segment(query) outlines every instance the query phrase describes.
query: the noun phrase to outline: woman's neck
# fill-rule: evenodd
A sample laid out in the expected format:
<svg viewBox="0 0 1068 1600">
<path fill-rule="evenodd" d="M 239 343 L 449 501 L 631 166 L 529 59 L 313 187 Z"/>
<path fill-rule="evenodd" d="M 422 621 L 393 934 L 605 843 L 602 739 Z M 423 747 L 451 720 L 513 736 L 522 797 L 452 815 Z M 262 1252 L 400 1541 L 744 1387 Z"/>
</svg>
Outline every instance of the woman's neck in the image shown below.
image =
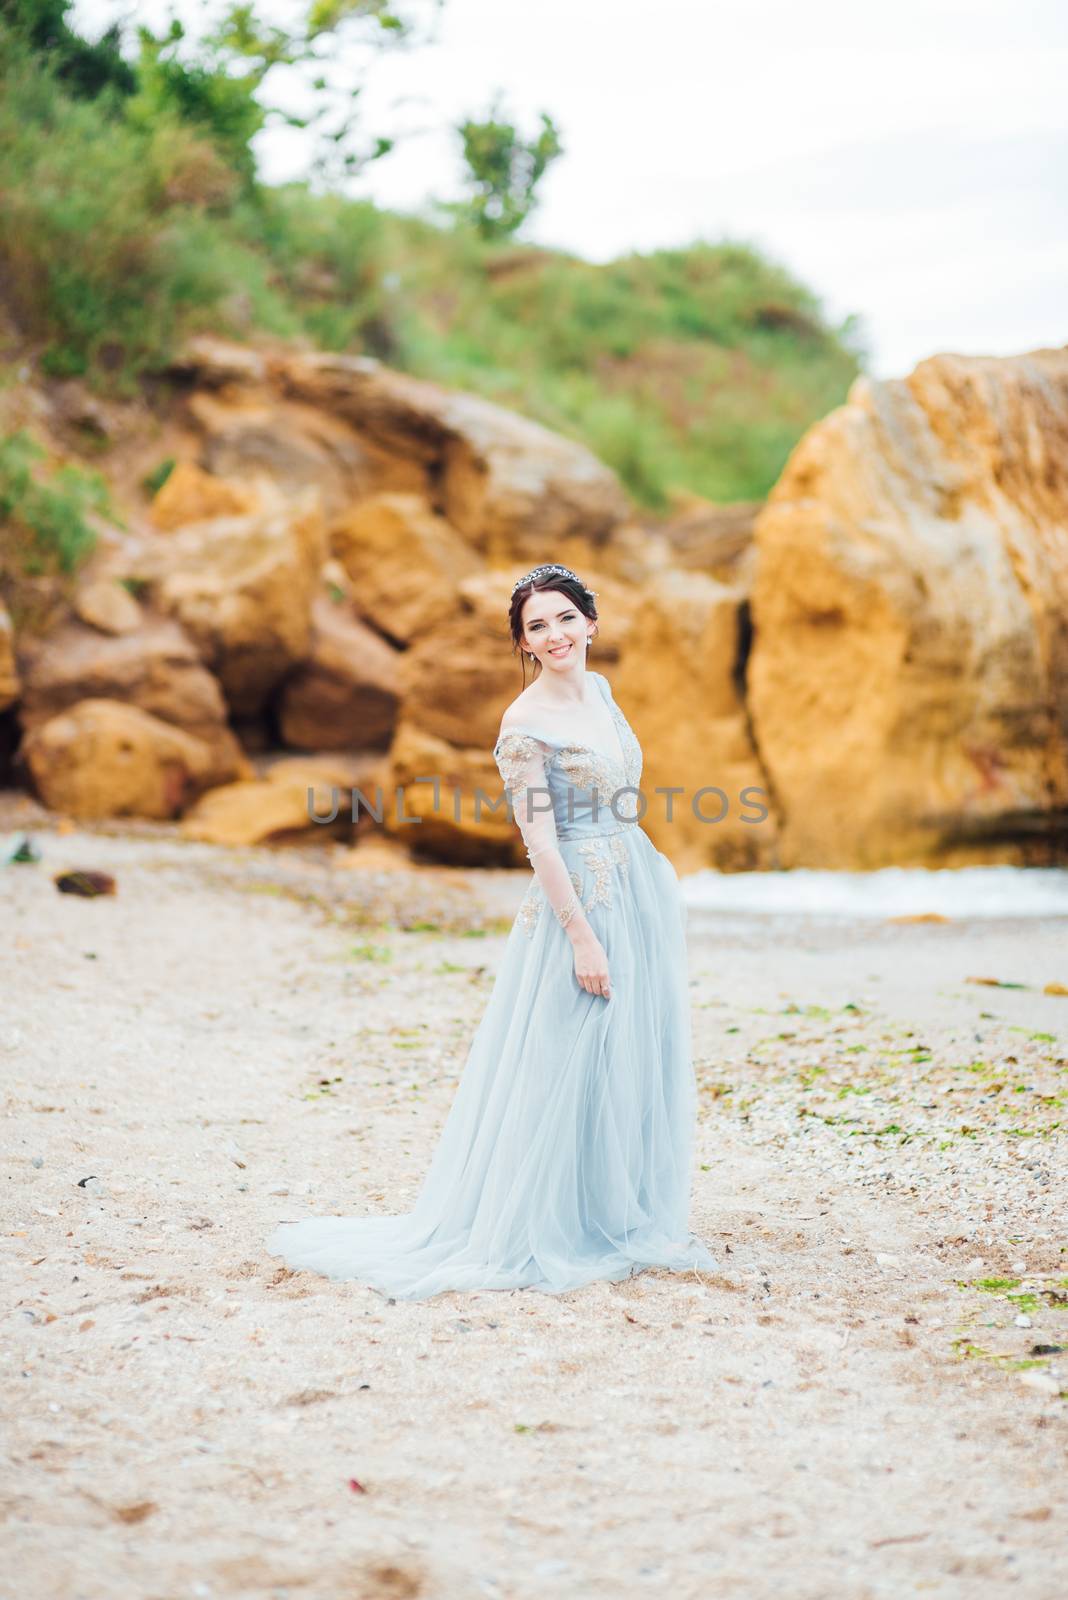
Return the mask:
<svg viewBox="0 0 1068 1600">
<path fill-rule="evenodd" d="M 589 702 L 586 690 L 588 670 L 584 666 L 568 676 L 566 680 L 561 679 L 557 681 L 553 691 L 544 691 L 537 697 L 540 703 L 559 707 L 563 709 L 586 706 Z M 541 686 L 544 679 L 538 678 L 532 688 Z"/>
</svg>

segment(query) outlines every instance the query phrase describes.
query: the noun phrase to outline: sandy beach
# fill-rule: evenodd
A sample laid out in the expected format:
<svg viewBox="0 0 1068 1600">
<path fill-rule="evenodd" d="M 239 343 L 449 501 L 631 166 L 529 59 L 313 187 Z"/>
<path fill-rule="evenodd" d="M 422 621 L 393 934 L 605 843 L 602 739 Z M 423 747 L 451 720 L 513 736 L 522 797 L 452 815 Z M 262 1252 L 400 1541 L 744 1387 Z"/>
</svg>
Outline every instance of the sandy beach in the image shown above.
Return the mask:
<svg viewBox="0 0 1068 1600">
<path fill-rule="evenodd" d="M 906 1595 L 1059 1600 L 1068 1590 L 1064 1465 L 1068 1431 L 1068 997 L 1042 991 L 1068 981 L 1065 919 L 822 924 L 814 917 L 688 917 L 695 1064 L 701 1092 L 692 1222 L 723 1266 L 705 1280 L 656 1272 L 558 1297 L 482 1292 L 407 1304 L 280 1266 L 261 1243 L 278 1221 L 318 1212 L 396 1212 L 413 1201 L 530 874 L 418 868 L 321 849 L 226 850 L 182 841 L 170 826 L 103 824 L 64 832 L 17 804 L 1 820 L 32 832 L 42 860 L 0 868 L 5 953 L 0 1045 L 6 1131 L 3 1505 L 6 1555 L 0 1595 L 29 1600 L 177 1600 L 238 1596 L 318 1600 L 678 1596 L 783 1600 L 897 1600 Z M 75 866 L 112 872 L 118 894 L 89 900 L 56 892 L 52 874 Z"/>
</svg>

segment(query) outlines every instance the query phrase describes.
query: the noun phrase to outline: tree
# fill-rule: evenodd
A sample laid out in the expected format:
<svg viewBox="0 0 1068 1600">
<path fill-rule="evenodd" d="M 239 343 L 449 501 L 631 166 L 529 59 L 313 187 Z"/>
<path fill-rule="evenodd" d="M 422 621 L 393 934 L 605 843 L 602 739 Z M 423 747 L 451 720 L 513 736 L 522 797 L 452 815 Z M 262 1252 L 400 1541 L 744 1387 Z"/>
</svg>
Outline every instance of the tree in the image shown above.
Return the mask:
<svg viewBox="0 0 1068 1600">
<path fill-rule="evenodd" d="M 304 0 L 295 20 L 286 28 L 261 20 L 254 0 L 224 0 L 204 29 L 194 34 L 175 18 L 159 35 L 142 24 L 124 56 L 122 24 L 114 21 L 95 44 L 75 33 L 66 21 L 73 0 L 0 0 L 0 26 L 16 37 L 79 98 L 95 99 L 111 91 L 115 114 L 144 129 L 170 117 L 206 135 L 251 191 L 256 178 L 251 141 L 261 129 L 281 122 L 312 133 L 311 171 L 333 187 L 392 149 L 392 139 L 361 137 L 356 108 L 362 85 L 353 82 L 351 46 L 395 47 L 418 37 L 423 16 L 437 16 L 445 0 Z M 276 84 L 266 82 L 276 68 L 288 69 L 290 90 L 311 108 L 301 115 L 278 103 Z"/>
<path fill-rule="evenodd" d="M 541 112 L 541 131 L 534 140 L 522 140 L 514 123 L 503 119 L 498 97 L 485 121 L 467 120 L 456 127 L 462 141 L 472 194 L 468 200 L 445 208 L 472 222 L 484 238 L 503 238 L 514 234 L 536 206 L 535 191 L 548 166 L 564 152 L 558 129 L 546 112 Z"/>
<path fill-rule="evenodd" d="M 393 140 L 381 137 L 361 142 L 356 106 L 362 85 L 353 83 L 349 47 L 365 43 L 375 49 L 393 48 L 414 40 L 420 32 L 420 17 L 438 14 L 445 0 L 304 0 L 302 21 L 288 28 L 260 21 L 255 4 L 240 0 L 229 5 L 219 22 L 197 43 L 190 69 L 238 80 L 255 102 L 259 127 L 282 123 L 313 134 L 310 170 L 327 187 L 335 187 L 393 148 Z M 276 67 L 288 68 L 312 109 L 306 114 L 285 110 L 264 82 Z"/>
<path fill-rule="evenodd" d="M 76 98 L 95 99 L 110 89 L 123 96 L 132 94 L 136 87 L 135 72 L 121 54 L 121 29 L 113 23 L 95 43 L 83 39 L 71 29 L 66 19 L 72 0 L 0 0 L 0 23 L 48 64 L 69 93 Z"/>
</svg>

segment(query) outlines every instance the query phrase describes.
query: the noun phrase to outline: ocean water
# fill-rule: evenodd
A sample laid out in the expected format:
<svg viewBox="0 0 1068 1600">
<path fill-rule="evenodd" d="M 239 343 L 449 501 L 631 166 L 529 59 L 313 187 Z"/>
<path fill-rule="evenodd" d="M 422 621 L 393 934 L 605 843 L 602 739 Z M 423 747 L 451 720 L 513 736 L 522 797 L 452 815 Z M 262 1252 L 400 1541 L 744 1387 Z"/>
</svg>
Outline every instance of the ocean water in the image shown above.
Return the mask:
<svg viewBox="0 0 1068 1600">
<path fill-rule="evenodd" d="M 707 869 L 681 878 L 685 904 L 695 909 L 755 915 L 795 914 L 804 916 L 883 919 L 893 916 L 935 913 L 954 918 L 1068 917 L 1068 869 L 1001 866 L 973 866 L 956 869 L 886 868 L 868 872 L 809 870 L 747 872 L 726 874 Z"/>
</svg>

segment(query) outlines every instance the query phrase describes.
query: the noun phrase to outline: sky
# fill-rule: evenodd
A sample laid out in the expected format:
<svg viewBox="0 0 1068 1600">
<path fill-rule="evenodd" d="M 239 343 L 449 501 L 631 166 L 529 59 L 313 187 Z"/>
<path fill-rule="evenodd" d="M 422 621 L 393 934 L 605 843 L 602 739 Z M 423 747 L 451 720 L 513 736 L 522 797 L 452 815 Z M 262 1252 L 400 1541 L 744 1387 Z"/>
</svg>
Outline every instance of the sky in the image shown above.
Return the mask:
<svg viewBox="0 0 1068 1600">
<path fill-rule="evenodd" d="M 351 192 L 393 209 L 413 211 L 463 192 L 457 121 L 486 115 L 497 93 L 509 118 L 532 136 L 545 109 L 560 129 L 566 151 L 542 179 L 539 205 L 520 237 L 600 261 L 631 252 L 724 239 L 750 244 L 789 270 L 817 296 L 832 323 L 853 312 L 861 318 L 876 377 L 904 376 L 918 361 L 938 352 L 1005 354 L 1068 343 L 1068 9 L 1062 0 L 809 0 L 640 0 L 446 0 L 439 13 L 424 0 L 410 0 L 431 22 L 431 40 L 373 59 L 354 48 L 334 72 L 371 65 L 359 103 L 369 131 L 400 135 L 398 148 L 355 180 Z M 174 11 L 190 20 L 205 8 L 196 1 L 79 0 L 73 15 L 90 35 L 116 15 L 157 21 Z M 265 130 L 256 144 L 262 177 L 269 182 L 302 176 L 308 152 L 299 131 Z M 292 19 L 299 0 L 259 0 L 259 14 Z"/>
</svg>

